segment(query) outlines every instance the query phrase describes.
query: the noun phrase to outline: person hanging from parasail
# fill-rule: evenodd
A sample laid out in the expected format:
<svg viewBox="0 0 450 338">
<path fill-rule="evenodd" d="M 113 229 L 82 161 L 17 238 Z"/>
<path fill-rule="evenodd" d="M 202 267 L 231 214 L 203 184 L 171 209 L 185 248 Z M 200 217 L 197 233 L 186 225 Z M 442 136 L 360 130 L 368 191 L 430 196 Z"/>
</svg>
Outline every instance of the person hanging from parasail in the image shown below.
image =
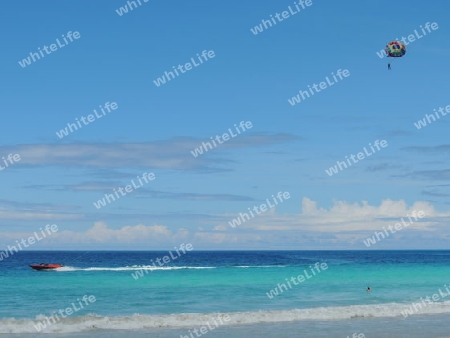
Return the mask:
<svg viewBox="0 0 450 338">
<path fill-rule="evenodd" d="M 392 41 L 387 44 L 385 50 L 387 57 L 395 58 L 399 58 L 404 56 L 406 53 L 406 46 L 402 43 L 399 41 Z M 391 70 L 391 61 L 389 61 L 388 64 L 388 70 Z"/>
</svg>

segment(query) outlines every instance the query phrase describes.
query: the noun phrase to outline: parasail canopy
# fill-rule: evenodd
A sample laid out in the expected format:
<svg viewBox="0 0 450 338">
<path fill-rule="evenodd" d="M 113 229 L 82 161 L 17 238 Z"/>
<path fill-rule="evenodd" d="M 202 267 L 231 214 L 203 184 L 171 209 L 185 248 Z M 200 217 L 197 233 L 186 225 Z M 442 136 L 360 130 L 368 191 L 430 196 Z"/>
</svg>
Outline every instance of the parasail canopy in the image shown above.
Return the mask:
<svg viewBox="0 0 450 338">
<path fill-rule="evenodd" d="M 389 42 L 386 46 L 385 51 L 388 57 L 401 57 L 405 55 L 406 53 L 406 46 L 400 42 L 398 41 L 391 41 L 393 42 Z"/>
</svg>

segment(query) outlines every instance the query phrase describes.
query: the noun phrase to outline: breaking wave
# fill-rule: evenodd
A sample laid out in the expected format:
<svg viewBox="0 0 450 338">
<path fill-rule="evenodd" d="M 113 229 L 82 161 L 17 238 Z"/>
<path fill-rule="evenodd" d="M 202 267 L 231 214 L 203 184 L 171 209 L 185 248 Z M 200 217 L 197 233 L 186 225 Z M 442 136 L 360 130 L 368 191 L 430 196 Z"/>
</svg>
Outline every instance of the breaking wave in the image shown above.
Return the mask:
<svg viewBox="0 0 450 338">
<path fill-rule="evenodd" d="M 218 318 L 228 315 L 231 319 L 222 321 L 223 325 L 236 325 L 266 323 L 276 323 L 302 321 L 322 321 L 371 318 L 382 317 L 402 317 L 402 311 L 411 308 L 411 304 L 390 303 L 375 305 L 358 305 L 335 307 L 323 307 L 304 309 L 269 311 L 261 311 L 200 314 L 196 313 L 161 315 L 144 315 L 136 314 L 131 316 L 117 317 L 101 316 L 93 314 L 76 317 L 70 317 L 62 319 L 58 322 L 43 329 L 41 333 L 70 333 L 103 330 L 141 330 L 157 328 L 189 328 L 205 326 L 207 322 L 214 326 L 214 321 L 219 322 Z M 46 318 L 42 315 L 38 315 L 35 320 L 7 318 L 0 320 L 0 333 L 37 333 L 35 326 L 38 322 L 42 323 Z M 439 314 L 450 313 L 450 301 L 431 303 L 416 314 Z"/>
</svg>

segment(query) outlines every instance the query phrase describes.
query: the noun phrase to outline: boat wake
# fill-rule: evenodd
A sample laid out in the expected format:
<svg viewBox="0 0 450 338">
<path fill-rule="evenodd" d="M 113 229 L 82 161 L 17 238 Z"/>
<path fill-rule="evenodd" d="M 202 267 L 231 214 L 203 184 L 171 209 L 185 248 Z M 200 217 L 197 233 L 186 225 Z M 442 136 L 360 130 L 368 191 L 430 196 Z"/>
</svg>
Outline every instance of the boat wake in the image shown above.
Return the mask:
<svg viewBox="0 0 450 338">
<path fill-rule="evenodd" d="M 169 270 L 192 269 L 213 269 L 216 267 L 204 267 L 182 266 L 160 267 L 156 267 L 152 265 L 146 266 L 138 266 L 116 267 L 93 267 L 83 268 L 68 266 L 54 270 L 55 271 L 61 272 L 84 271 L 126 271 L 147 270 Z"/>
<path fill-rule="evenodd" d="M 198 270 L 210 269 L 225 268 L 280 268 L 287 266 L 235 266 L 213 267 L 191 266 L 163 266 L 163 267 L 151 265 L 132 265 L 134 266 L 118 267 L 91 267 L 85 268 L 69 266 L 65 266 L 57 269 L 53 269 L 52 271 L 62 272 L 83 271 L 126 271 L 149 270 L 153 271 L 156 270 L 163 270 L 163 271 L 187 269 Z"/>
</svg>

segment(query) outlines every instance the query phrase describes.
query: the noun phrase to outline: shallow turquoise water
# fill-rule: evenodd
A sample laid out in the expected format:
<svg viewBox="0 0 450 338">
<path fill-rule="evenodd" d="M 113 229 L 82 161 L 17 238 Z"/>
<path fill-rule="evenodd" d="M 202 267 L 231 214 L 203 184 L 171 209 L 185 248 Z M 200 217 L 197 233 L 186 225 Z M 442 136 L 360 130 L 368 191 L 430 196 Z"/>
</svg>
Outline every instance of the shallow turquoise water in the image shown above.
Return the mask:
<svg viewBox="0 0 450 338">
<path fill-rule="evenodd" d="M 20 252 L 0 261 L 0 281 L 2 288 L 0 295 L 0 333 L 37 333 L 34 324 L 68 307 L 80 308 L 78 301 L 85 295 L 95 295 L 95 301 L 48 328 L 51 332 L 85 332 L 90 330 L 121 329 L 143 330 L 158 327 L 194 327 L 204 325 L 205 316 L 216 316 L 227 313 L 234 319 L 228 325 L 267 323 L 282 323 L 287 320 L 300 321 L 331 321 L 355 318 L 403 318 L 401 311 L 412 302 L 419 302 L 421 297 L 430 296 L 450 285 L 450 251 L 386 251 L 356 252 L 345 251 L 223 252 L 193 252 L 187 253 L 176 260 L 155 269 L 150 262 L 168 252 L 90 252 L 85 254 L 78 252 Z M 64 262 L 66 267 L 58 271 L 33 271 L 27 264 L 41 262 Z M 423 313 L 444 314 L 450 311 L 450 296 L 439 299 L 440 307 L 427 306 Z M 305 274 L 304 269 L 312 277 L 297 285 L 292 282 L 290 289 L 286 280 Z M 271 298 L 267 294 L 283 282 L 288 289 Z M 312 275 L 311 268 L 316 263 L 326 263 L 328 268 Z M 142 270 L 143 277 L 136 279 L 131 275 Z M 368 284 L 373 289 L 371 293 L 364 292 Z"/>
</svg>

